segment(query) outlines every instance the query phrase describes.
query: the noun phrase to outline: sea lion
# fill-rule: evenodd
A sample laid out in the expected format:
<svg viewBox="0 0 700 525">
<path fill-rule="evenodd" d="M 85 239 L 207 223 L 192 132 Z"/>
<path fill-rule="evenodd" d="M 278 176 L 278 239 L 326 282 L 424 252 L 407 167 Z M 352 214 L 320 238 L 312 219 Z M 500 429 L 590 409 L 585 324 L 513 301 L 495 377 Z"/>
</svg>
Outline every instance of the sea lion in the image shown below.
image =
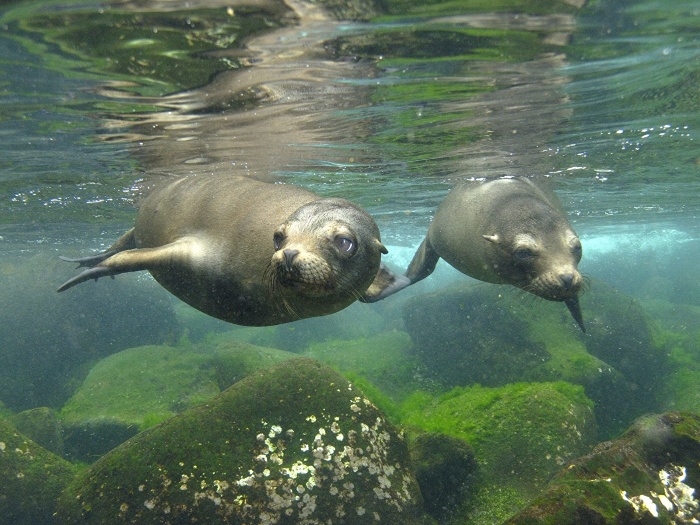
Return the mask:
<svg viewBox="0 0 700 525">
<path fill-rule="evenodd" d="M 581 242 L 567 220 L 562 206 L 554 194 L 526 177 L 497 179 L 476 183 L 464 183 L 452 189 L 439 207 L 424 240 L 418 249 L 405 275 L 413 284 L 432 273 L 440 257 L 462 273 L 489 283 L 510 284 L 547 300 L 564 302 L 581 329 L 585 332 L 578 297 L 583 281 L 577 267 L 582 255 Z"/>
<path fill-rule="evenodd" d="M 86 280 L 147 269 L 161 285 L 177 297 L 206 314 L 235 324 L 255 326 L 273 325 L 336 312 L 356 301 L 373 302 L 391 294 L 393 285 L 401 286 L 408 279 L 393 274 L 381 262 L 381 255 L 387 253 L 375 222 L 365 210 L 344 199 L 322 198 L 302 188 L 284 184 L 273 184 L 242 177 L 224 177 L 220 175 L 191 175 L 156 189 L 142 202 L 134 227 L 102 254 L 78 259 L 61 258 L 90 268 L 61 285 L 60 292 Z"/>
</svg>

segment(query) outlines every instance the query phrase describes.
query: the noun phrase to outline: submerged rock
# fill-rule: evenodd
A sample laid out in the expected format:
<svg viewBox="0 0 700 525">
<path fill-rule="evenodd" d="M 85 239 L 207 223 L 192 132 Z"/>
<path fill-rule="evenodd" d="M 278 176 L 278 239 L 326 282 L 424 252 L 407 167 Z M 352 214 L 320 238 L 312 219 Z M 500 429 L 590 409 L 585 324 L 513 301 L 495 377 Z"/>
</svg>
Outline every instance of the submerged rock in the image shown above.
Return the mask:
<svg viewBox="0 0 700 525">
<path fill-rule="evenodd" d="M 664 374 L 667 368 L 667 351 L 655 341 L 656 328 L 637 301 L 596 280 L 581 300 L 588 334 L 582 334 L 575 326 L 563 304 L 532 299 L 505 287 L 486 284 L 466 285 L 447 291 L 426 295 L 407 301 L 404 311 L 405 325 L 413 340 L 416 356 L 433 377 L 447 387 L 477 384 L 494 387 L 520 381 L 565 381 L 584 386 L 587 396 L 595 401 L 596 418 L 604 436 L 617 433 L 636 417 L 654 408 L 661 382 L 649 379 Z"/>
<path fill-rule="evenodd" d="M 52 525 L 55 502 L 61 492 L 74 477 L 77 469 L 69 463 L 38 445 L 17 431 L 8 419 L 0 417 L 0 523 L 16 525 Z"/>
<path fill-rule="evenodd" d="M 508 521 L 508 525 L 574 525 L 691 524 L 700 522 L 700 504 L 697 499 L 696 489 L 700 486 L 700 415 L 674 412 L 662 415 L 647 416 L 639 420 L 619 439 L 599 445 L 592 454 L 567 463 L 566 467 L 551 483 L 547 491 L 527 508 Z"/>
<path fill-rule="evenodd" d="M 477 473 L 477 464 L 474 453 L 474 449 L 463 439 L 434 432 L 427 432 L 419 434 L 410 441 L 410 453 L 414 466 L 418 483 L 425 502 L 425 508 L 428 513 L 442 523 L 446 517 L 460 504 L 466 495 L 475 485 Z"/>
<path fill-rule="evenodd" d="M 141 431 L 212 398 L 237 381 L 257 371 L 293 357 L 291 353 L 229 340 L 223 334 L 199 345 L 182 344 L 176 347 L 162 346 L 150 346 L 128 349 L 101 360 L 90 372 L 84 382 L 63 408 L 60 413 L 65 439 L 67 456 L 84 461 L 91 462 Z"/>
<path fill-rule="evenodd" d="M 539 488 L 568 460 L 587 452 L 595 441 L 596 428 L 591 401 L 584 396 L 582 387 L 561 383 L 514 384 L 498 388 L 475 386 L 457 389 L 436 399 L 419 394 L 408 400 L 402 407 L 405 413 L 404 423 L 431 432 L 438 432 L 462 439 L 474 447 L 475 455 L 486 482 L 491 481 L 504 485 L 520 487 L 531 492 Z"/>
<path fill-rule="evenodd" d="M 425 523 L 418 486 L 410 469 L 406 444 L 381 414 L 357 389 L 331 369 L 307 358 L 297 358 L 251 375 L 201 407 L 194 408 L 136 436 L 95 463 L 78 477 L 60 498 L 57 515 L 59 524 L 183 523 L 255 523 L 301 525 L 319 523 L 349 524 L 390 523 L 412 524 Z"/>
<path fill-rule="evenodd" d="M 425 387 L 417 377 L 416 371 L 418 363 L 412 352 L 413 343 L 406 332 L 398 331 L 391 331 L 368 337 L 364 337 L 351 340 L 330 340 L 320 343 L 311 344 L 302 354 L 321 361 L 344 373 L 356 374 L 371 383 L 395 401 L 401 401 L 417 389 Z"/>
<path fill-rule="evenodd" d="M 47 407 L 41 407 L 21 412 L 11 417 L 12 422 L 18 431 L 49 451 L 60 456 L 64 455 L 64 448 L 61 425 L 55 412 Z"/>
<path fill-rule="evenodd" d="M 92 369 L 81 386 L 61 410 L 60 415 L 63 426 L 66 452 L 69 457 L 85 461 L 92 461 L 142 430 L 209 399 L 219 393 L 211 368 L 211 355 L 195 351 L 190 347 L 147 346 L 128 349 L 105 358 Z"/>
</svg>

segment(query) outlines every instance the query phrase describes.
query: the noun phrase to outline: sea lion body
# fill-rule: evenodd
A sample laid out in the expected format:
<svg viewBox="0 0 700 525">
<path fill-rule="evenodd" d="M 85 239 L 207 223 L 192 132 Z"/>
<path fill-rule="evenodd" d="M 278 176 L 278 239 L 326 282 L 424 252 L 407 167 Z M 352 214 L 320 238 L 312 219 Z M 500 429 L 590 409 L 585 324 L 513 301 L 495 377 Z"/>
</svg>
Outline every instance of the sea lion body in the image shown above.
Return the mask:
<svg viewBox="0 0 700 525">
<path fill-rule="evenodd" d="M 439 207 L 424 239 L 405 274 L 413 284 L 431 274 L 440 257 L 462 273 L 485 282 L 513 285 L 548 300 L 565 302 L 583 330 L 583 326 L 578 299 L 583 280 L 577 268 L 582 254 L 580 240 L 570 225 L 561 204 L 554 194 L 526 178 L 509 178 L 460 184 L 450 192 Z"/>
<path fill-rule="evenodd" d="M 101 255 L 73 260 L 89 268 L 60 287 L 59 291 L 93 278 L 147 269 L 163 287 L 190 305 L 214 317 L 237 324 L 256 326 L 271 325 L 337 312 L 358 299 L 371 302 L 382 297 L 382 293 L 397 278 L 381 264 L 381 254 L 386 252 L 373 219 L 361 208 L 343 199 L 323 199 L 304 189 L 284 184 L 272 184 L 241 177 L 195 175 L 183 178 L 157 189 L 145 199 L 139 210 L 135 226 Z M 372 285 L 376 277 L 382 289 Z"/>
</svg>

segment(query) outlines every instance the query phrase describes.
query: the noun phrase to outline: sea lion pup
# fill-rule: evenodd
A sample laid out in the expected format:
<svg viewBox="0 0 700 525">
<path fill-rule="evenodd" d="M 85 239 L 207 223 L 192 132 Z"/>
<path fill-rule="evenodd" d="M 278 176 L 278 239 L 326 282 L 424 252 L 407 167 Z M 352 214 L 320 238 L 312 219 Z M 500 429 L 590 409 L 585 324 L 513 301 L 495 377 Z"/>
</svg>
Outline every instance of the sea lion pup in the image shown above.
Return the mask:
<svg viewBox="0 0 700 525">
<path fill-rule="evenodd" d="M 561 204 L 554 194 L 526 178 L 505 178 L 478 183 L 465 183 L 453 188 L 439 207 L 424 239 L 405 274 L 412 283 L 422 280 L 433 271 L 440 257 L 462 273 L 483 281 L 500 284 L 510 284 L 547 300 L 564 302 L 581 329 L 585 332 L 578 296 L 583 281 L 577 267 L 582 255 L 581 241 L 568 222 Z"/>
<path fill-rule="evenodd" d="M 61 285 L 59 292 L 87 280 L 147 269 L 163 287 L 188 304 L 209 315 L 235 324 L 255 326 L 273 325 L 337 312 L 358 299 L 371 303 L 392 293 L 391 287 L 407 281 L 406 277 L 396 276 L 381 264 L 381 254 L 387 253 L 375 222 L 367 212 L 350 202 L 339 198 L 322 198 L 306 190 L 286 184 L 272 184 L 242 177 L 195 175 L 179 179 L 155 190 L 141 204 L 134 227 L 102 254 L 78 259 L 61 258 L 90 268 Z"/>
</svg>

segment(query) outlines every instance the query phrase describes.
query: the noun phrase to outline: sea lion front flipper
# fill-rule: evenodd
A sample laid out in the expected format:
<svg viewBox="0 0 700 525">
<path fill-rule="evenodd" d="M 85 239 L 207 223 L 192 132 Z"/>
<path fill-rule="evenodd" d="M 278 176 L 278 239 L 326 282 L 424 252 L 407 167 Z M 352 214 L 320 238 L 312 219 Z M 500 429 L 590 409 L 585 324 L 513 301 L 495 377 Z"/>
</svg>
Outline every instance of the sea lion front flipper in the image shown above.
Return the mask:
<svg viewBox="0 0 700 525">
<path fill-rule="evenodd" d="M 583 333 L 586 333 L 580 306 L 578 295 L 576 295 L 571 298 L 564 301 L 564 302 L 567 307 Z"/>
<path fill-rule="evenodd" d="M 61 292 L 78 284 L 89 280 L 107 276 L 113 276 L 123 273 L 145 270 L 176 264 L 189 249 L 192 242 L 186 239 L 181 239 L 172 243 L 152 248 L 137 248 L 117 252 L 92 267 L 85 270 L 59 287 L 57 291 Z"/>
<path fill-rule="evenodd" d="M 376 302 L 385 298 L 395 293 L 412 284 L 407 277 L 394 274 L 384 263 L 380 263 L 380 267 L 374 280 L 366 291 L 359 299 L 361 302 L 370 303 Z"/>
<path fill-rule="evenodd" d="M 405 276 L 409 279 L 411 284 L 415 283 L 425 278 L 433 272 L 440 258 L 438 254 L 432 247 L 426 237 L 421 244 L 415 254 L 405 274 Z"/>
</svg>

